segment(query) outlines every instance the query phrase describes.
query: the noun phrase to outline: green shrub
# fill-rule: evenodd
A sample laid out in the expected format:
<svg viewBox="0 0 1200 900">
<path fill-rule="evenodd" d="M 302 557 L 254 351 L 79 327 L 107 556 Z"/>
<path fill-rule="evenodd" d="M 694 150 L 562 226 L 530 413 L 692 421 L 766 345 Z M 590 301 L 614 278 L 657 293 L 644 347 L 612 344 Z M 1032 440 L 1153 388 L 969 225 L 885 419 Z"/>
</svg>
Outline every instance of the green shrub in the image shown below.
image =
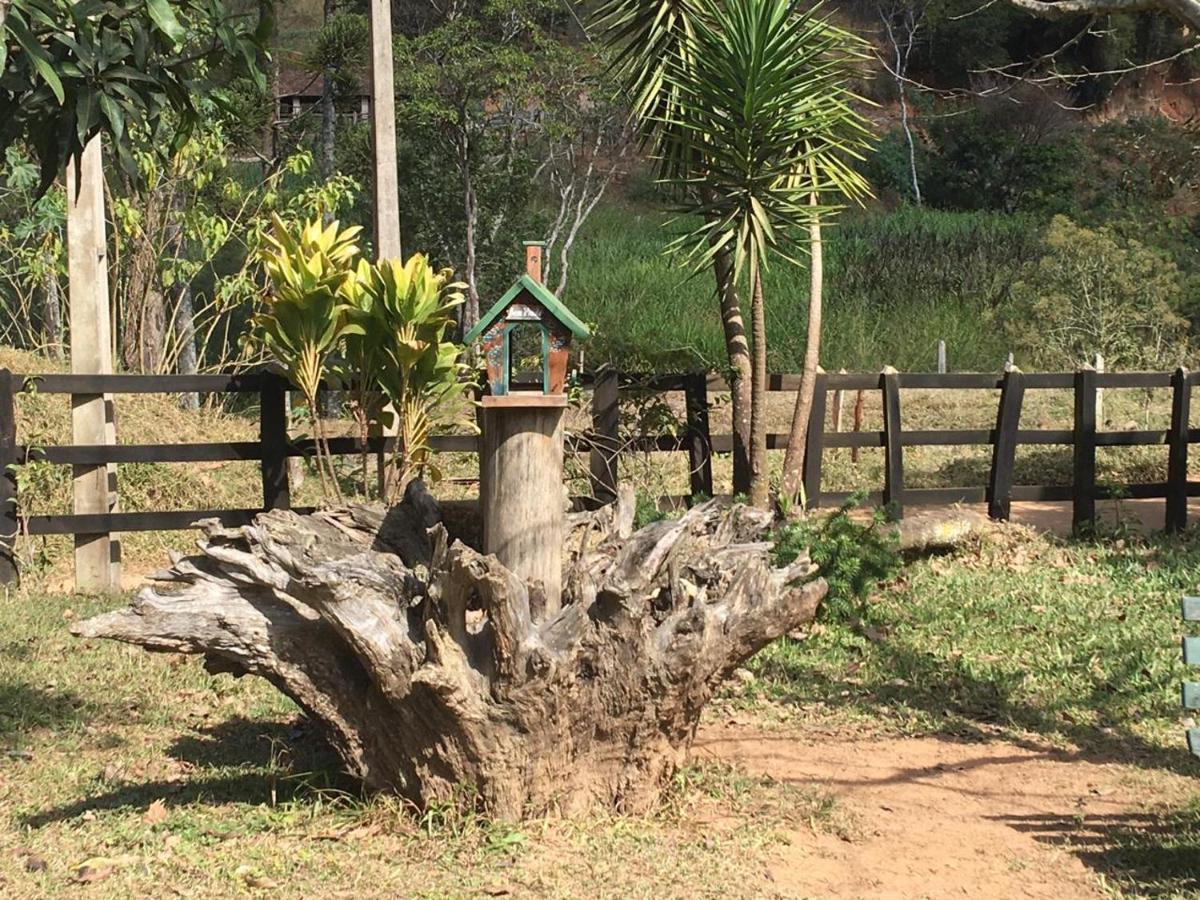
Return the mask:
<svg viewBox="0 0 1200 900">
<path fill-rule="evenodd" d="M 1005 212 L 1056 213 L 1075 212 L 1080 168 L 1084 158 L 1083 145 L 1069 129 L 1069 122 L 1047 111 L 1030 110 L 1019 118 L 1008 108 L 995 109 L 984 106 L 971 108 L 962 113 L 932 120 L 928 129 L 934 148 L 930 155 L 926 192 L 930 203 L 940 208 L 963 210 L 993 210 Z"/>
<path fill-rule="evenodd" d="M 1003 329 L 1028 365 L 1058 370 L 1073 368 L 1102 353 L 1110 369 L 1163 369 L 1181 364 L 1187 353 L 1187 321 L 1178 313 L 1184 298 L 1184 280 L 1176 264 L 1136 240 L 1119 238 L 1107 229 L 1091 230 L 1060 216 L 1053 219 L 1045 234 L 1043 254 L 1013 286 L 1012 303 L 1000 312 Z"/>
<path fill-rule="evenodd" d="M 773 563 L 778 566 L 792 562 L 806 551 L 829 586 L 822 613 L 828 618 L 841 621 L 857 617 L 867 596 L 879 583 L 893 579 L 901 565 L 897 532 L 887 526 L 883 512 L 876 509 L 867 521 L 856 520 L 851 513 L 861 502 L 861 496 L 856 496 L 824 520 L 809 519 L 784 526 L 774 534 Z"/>
</svg>

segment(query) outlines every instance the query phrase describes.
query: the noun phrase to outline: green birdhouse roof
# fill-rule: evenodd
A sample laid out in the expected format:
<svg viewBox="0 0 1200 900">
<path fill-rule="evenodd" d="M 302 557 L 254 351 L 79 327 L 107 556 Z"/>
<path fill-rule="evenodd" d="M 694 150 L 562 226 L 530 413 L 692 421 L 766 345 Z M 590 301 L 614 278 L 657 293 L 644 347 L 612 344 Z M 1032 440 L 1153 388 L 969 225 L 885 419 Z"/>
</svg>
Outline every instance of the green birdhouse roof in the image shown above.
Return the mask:
<svg viewBox="0 0 1200 900">
<path fill-rule="evenodd" d="M 588 338 L 590 333 L 587 327 L 559 301 L 557 297 L 542 284 L 525 273 L 512 286 L 488 311 L 468 334 L 465 339 L 466 344 L 473 343 L 501 317 L 510 304 L 524 292 L 528 292 L 532 298 L 542 305 L 551 315 L 577 338 L 583 340 Z"/>
</svg>

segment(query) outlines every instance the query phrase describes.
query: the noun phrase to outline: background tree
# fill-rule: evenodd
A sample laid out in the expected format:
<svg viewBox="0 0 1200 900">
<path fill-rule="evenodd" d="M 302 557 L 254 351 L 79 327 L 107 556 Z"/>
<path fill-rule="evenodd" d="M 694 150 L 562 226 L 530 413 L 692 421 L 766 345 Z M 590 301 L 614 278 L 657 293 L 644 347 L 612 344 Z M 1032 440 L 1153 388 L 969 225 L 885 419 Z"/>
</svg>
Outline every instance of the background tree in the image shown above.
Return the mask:
<svg viewBox="0 0 1200 900">
<path fill-rule="evenodd" d="M 215 70 L 239 71 L 261 79 L 259 24 L 220 0 L 122 0 L 70 2 L 63 0 L 9 0 L 0 49 L 0 152 L 19 140 L 26 143 L 40 166 L 43 191 L 61 172 L 67 160 L 78 155 L 93 136 L 105 132 L 124 171 L 133 179 L 139 171 L 125 137 L 135 127 L 152 135 L 152 144 L 167 155 L 179 148 L 198 121 L 197 99 L 207 94 Z"/>
<path fill-rule="evenodd" d="M 729 254 L 734 282 L 745 274 L 750 285 L 752 332 L 750 498 L 753 505 L 766 506 L 770 494 L 766 433 L 767 360 L 764 275 L 771 256 L 790 261 L 804 250 L 803 234 L 832 208 L 821 203 L 829 195 L 861 196 L 867 185 L 849 163 L 868 143 L 867 123 L 850 107 L 855 98 L 846 86 L 847 76 L 861 55 L 861 43 L 816 9 L 801 14 L 786 0 L 708 0 L 663 72 L 664 82 L 674 91 L 669 153 L 678 159 L 695 160 L 696 171 L 677 183 L 702 224 L 679 242 L 697 266 L 707 268 L 719 253 Z M 811 400 L 820 336 L 820 290 L 810 298 L 809 357 L 799 401 Z M 808 232 L 819 249 L 820 232 Z"/>
<path fill-rule="evenodd" d="M 595 26 L 615 52 L 613 70 L 630 102 L 642 150 L 655 160 L 660 179 L 682 185 L 704 170 L 701 160 L 680 154 L 684 145 L 676 119 L 679 103 L 679 89 L 665 77 L 669 62 L 681 69 L 691 62 L 681 53 L 703 17 L 703 4 L 695 0 L 606 0 L 595 13 Z M 726 349 L 730 387 L 733 440 L 733 489 L 736 494 L 748 493 L 751 485 L 752 363 L 730 246 L 715 247 L 711 262 Z"/>
</svg>

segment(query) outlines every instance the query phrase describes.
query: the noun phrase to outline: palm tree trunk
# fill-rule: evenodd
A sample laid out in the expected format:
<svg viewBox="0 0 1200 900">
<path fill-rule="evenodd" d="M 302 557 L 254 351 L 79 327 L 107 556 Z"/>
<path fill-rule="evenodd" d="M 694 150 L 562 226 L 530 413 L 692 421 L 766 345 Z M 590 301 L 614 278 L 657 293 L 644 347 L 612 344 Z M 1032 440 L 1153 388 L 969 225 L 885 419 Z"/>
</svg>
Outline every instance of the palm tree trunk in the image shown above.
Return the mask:
<svg viewBox="0 0 1200 900">
<path fill-rule="evenodd" d="M 733 274 L 732 255 L 728 249 L 723 249 L 714 256 L 713 265 L 720 305 L 725 344 L 730 370 L 730 381 L 733 447 L 733 494 L 748 494 L 750 490 L 751 473 L 750 456 L 752 365 L 743 316 Z"/>
<path fill-rule="evenodd" d="M 800 495 L 803 482 L 803 468 L 807 447 L 808 425 L 811 414 L 819 365 L 823 304 L 823 247 L 820 222 L 814 219 L 810 226 L 810 292 L 804 365 L 793 417 L 784 465 L 781 495 L 795 501 Z"/>
<path fill-rule="evenodd" d="M 751 305 L 752 349 L 750 469 L 751 473 L 749 499 L 751 505 L 760 508 L 766 508 L 769 504 L 769 462 L 767 454 L 766 400 L 767 374 L 765 308 L 761 269 L 757 260 L 752 258 L 750 275 L 752 288 Z"/>
</svg>

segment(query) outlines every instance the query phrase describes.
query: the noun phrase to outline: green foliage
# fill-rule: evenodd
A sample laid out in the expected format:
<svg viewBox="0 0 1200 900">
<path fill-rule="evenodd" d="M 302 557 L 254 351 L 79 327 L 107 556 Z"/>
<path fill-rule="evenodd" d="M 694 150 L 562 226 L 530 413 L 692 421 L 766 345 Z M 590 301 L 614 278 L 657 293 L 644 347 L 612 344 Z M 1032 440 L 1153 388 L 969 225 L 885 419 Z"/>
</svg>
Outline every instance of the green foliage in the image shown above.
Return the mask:
<svg viewBox="0 0 1200 900">
<path fill-rule="evenodd" d="M 827 370 L 873 371 L 888 363 L 902 370 L 924 371 L 933 364 L 938 339 L 948 341 L 951 365 L 958 370 L 997 371 L 1009 349 L 1000 330 L 979 327 L 992 308 L 1008 303 L 1011 286 L 1025 262 L 1037 259 L 1042 253 L 1040 227 L 1026 217 L 902 208 L 894 212 L 847 215 L 825 231 L 826 287 L 822 361 Z M 611 362 L 628 371 L 724 371 L 727 363 L 719 314 L 711 281 L 686 277 L 661 250 L 681 228 L 664 213 L 602 205 L 582 233 L 572 266 L 573 282 L 567 299 L 573 310 L 596 328 L 586 350 L 590 365 Z M 773 271 L 771 300 L 766 309 L 770 370 L 797 373 L 802 365 L 806 332 L 807 272 L 787 265 Z"/>
<path fill-rule="evenodd" d="M 358 87 L 354 74 L 366 64 L 370 45 L 370 27 L 368 18 L 364 15 L 343 13 L 334 16 L 321 28 L 303 60 L 305 68 L 316 73 L 328 72 L 335 76 L 335 87 L 343 90 Z"/>
<path fill-rule="evenodd" d="M 398 161 L 401 197 L 438 197 L 440 202 L 407 204 L 402 215 L 405 244 L 439 248 L 440 257 L 452 260 L 475 294 L 484 295 L 502 290 L 512 278 L 514 261 L 521 259 L 521 241 L 547 233 L 547 217 L 539 207 L 537 172 L 549 156 L 547 144 L 563 122 L 564 110 L 579 110 L 581 97 L 598 96 L 581 75 L 588 53 L 563 41 L 555 17 L 561 8 L 548 0 L 471 0 L 444 13 L 424 8 L 401 26 L 406 32 L 395 40 Z"/>
<path fill-rule="evenodd" d="M 151 145 L 167 156 L 178 151 L 199 118 L 198 99 L 211 93 L 211 74 L 225 64 L 262 80 L 257 66 L 260 44 L 254 21 L 221 0 L 11 0 L 0 31 L 0 151 L 22 140 L 33 150 L 41 169 L 40 189 L 45 191 L 64 166 L 97 133 L 107 134 L 128 177 L 136 179 L 139 169 L 125 138 L 136 129 L 151 134 Z"/>
<path fill-rule="evenodd" d="M 296 234 L 277 216 L 260 256 L 271 284 L 264 306 L 252 319 L 248 341 L 264 348 L 302 391 L 317 441 L 318 468 L 327 497 L 341 497 L 326 443 L 322 462 L 323 423 L 319 414 L 318 392 L 327 376 L 336 375 L 354 387 L 355 412 L 362 430 L 386 418 L 380 399 L 386 400 L 399 420 L 399 444 L 394 458 L 400 490 L 412 476 L 439 474 L 433 464 L 429 437 L 462 396 L 460 346 L 444 338 L 454 324 L 453 309 L 462 302 L 461 285 L 450 283 L 451 270 L 433 271 L 422 254 L 414 254 L 406 263 L 388 258 L 373 264 L 359 258 L 358 227 L 342 229 L 337 221 L 325 226 L 313 219 Z M 368 488 L 365 464 L 363 491 Z"/>
<path fill-rule="evenodd" d="M 784 526 L 773 535 L 772 562 L 777 566 L 789 564 L 806 551 L 828 585 L 828 593 L 822 606 L 824 617 L 838 621 L 845 621 L 860 615 L 863 602 L 878 585 L 895 577 L 901 566 L 897 532 L 888 527 L 883 512 L 877 510 L 864 521 L 854 518 L 853 511 L 862 502 L 860 496 L 852 499 L 832 514 L 822 519 L 811 518 Z"/>
<path fill-rule="evenodd" d="M 971 107 L 956 115 L 934 119 L 928 124 L 932 146 L 922 181 L 930 204 L 947 209 L 1043 213 L 1070 212 L 1074 206 L 1084 152 L 1065 115 L 1047 100 L 1024 99 L 1025 105 L 991 105 Z"/>
<path fill-rule="evenodd" d="M 644 493 L 637 493 L 634 520 L 634 530 L 640 529 L 656 522 L 668 519 L 667 513 L 659 508 L 658 504 L 654 498 Z"/>
<path fill-rule="evenodd" d="M 463 303 L 462 284 L 452 282 L 452 270 L 435 271 L 421 254 L 413 254 L 407 262 L 386 258 L 373 265 L 361 259 L 345 292 L 351 303 L 351 323 L 356 327 L 346 331 L 344 361 L 339 370 L 347 383 L 358 380 L 357 405 L 369 420 L 372 410 L 369 394 L 378 389 L 399 418 L 399 444 L 394 460 L 400 486 L 416 476 L 440 479 L 441 473 L 434 464 L 430 440 L 436 428 L 461 412 L 463 398 L 462 379 L 465 367 L 458 362 L 461 346 L 446 338 L 455 326 L 454 309 Z"/>
<path fill-rule="evenodd" d="M 311 410 L 316 410 L 316 396 L 330 356 L 346 334 L 361 331 L 361 325 L 352 324 L 349 315 L 351 308 L 344 293 L 351 264 L 360 251 L 355 241 L 361 229 L 354 227 L 342 230 L 336 221 L 324 228 L 316 221 L 310 222 L 294 237 L 280 218 L 274 217 L 272 232 L 266 236 L 260 258 L 271 284 L 264 308 L 252 318 L 253 336 L 280 365 L 305 396 Z"/>
<path fill-rule="evenodd" d="M 752 272 L 765 267 L 772 253 L 789 258 L 807 245 L 806 225 L 827 215 L 833 207 L 817 205 L 817 197 L 861 198 L 869 192 L 864 179 L 847 161 L 861 159 L 870 141 L 868 123 L 852 106 L 862 101 L 847 88 L 863 57 L 862 40 L 835 25 L 819 8 L 799 14 L 787 0 L 714 0 L 702 3 L 694 29 L 667 63 L 664 80 L 677 91 L 678 109 L 662 139 L 681 144 L 664 154 L 698 161 L 695 167 L 671 176 L 683 187 L 699 189 L 688 209 L 704 221 L 678 243 L 698 270 L 706 268 L 721 249 L 732 251 L 735 278 L 748 265 Z"/>
<path fill-rule="evenodd" d="M 1187 357 L 1187 322 L 1178 312 L 1183 295 L 1183 281 L 1176 265 L 1136 240 L 1122 240 L 1106 229 L 1090 230 L 1059 215 L 1046 230 L 1044 255 L 1028 267 L 1013 288 L 1013 302 L 999 313 L 1006 332 L 1031 365 L 1063 370 L 1084 364 L 1097 352 L 1103 354 L 1109 367 L 1116 369 L 1160 369 L 1174 367 Z"/>
</svg>

